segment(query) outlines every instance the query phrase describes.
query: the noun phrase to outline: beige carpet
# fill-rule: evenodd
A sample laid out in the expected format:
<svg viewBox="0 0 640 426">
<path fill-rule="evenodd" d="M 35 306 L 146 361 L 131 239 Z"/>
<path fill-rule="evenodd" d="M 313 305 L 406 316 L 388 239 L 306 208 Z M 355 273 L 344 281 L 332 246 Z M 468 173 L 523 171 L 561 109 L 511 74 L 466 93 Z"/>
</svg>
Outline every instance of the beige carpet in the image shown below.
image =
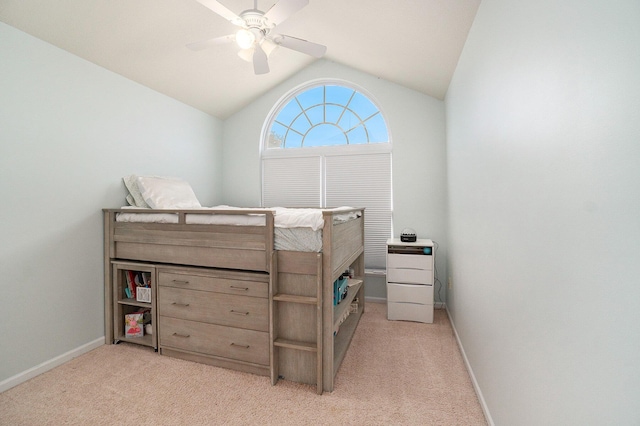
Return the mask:
<svg viewBox="0 0 640 426">
<path fill-rule="evenodd" d="M 105 345 L 7 391 L 0 395 L 0 425 L 9 425 L 255 425 L 353 424 L 358 425 L 486 425 L 485 420 L 457 345 L 445 311 L 437 309 L 434 324 L 387 321 L 385 304 L 368 303 L 350 348 L 337 375 L 334 392 L 316 395 L 315 387 L 282 381 L 272 387 L 268 378 L 161 356 L 147 348 L 131 344 Z"/>
</svg>

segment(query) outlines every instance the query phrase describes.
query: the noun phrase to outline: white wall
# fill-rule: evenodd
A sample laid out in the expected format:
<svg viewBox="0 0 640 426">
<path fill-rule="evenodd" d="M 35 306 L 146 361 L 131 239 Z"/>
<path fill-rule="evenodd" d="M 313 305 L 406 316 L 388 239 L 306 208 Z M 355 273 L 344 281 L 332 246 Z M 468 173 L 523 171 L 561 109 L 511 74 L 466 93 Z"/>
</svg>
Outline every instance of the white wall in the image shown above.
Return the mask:
<svg viewBox="0 0 640 426">
<path fill-rule="evenodd" d="M 640 331 L 640 117 L 640 3 L 636 0 L 588 1 L 566 1 L 483 0 L 461 57 L 446 99 L 449 207 L 449 273 L 454 283 L 447 302 L 465 351 L 493 421 L 500 425 L 640 425 Z"/>
<path fill-rule="evenodd" d="M 197 195 L 204 204 L 219 202 L 222 123 L 217 119 L 150 90 L 0 23 L 0 199 L 0 218 L 0 383 L 38 365 L 104 336 L 102 208 L 124 206 L 125 191 L 120 178 L 131 173 L 181 176 L 191 182 Z"/>
<path fill-rule="evenodd" d="M 375 98 L 387 118 L 393 144 L 393 174 L 394 228 L 396 237 L 406 226 L 415 229 L 420 237 L 434 239 L 440 243 L 437 261 L 440 280 L 446 280 L 446 254 L 445 179 L 445 132 L 444 103 L 436 99 L 368 74 L 325 60 L 320 60 L 280 85 L 225 121 L 224 130 L 223 194 L 225 202 L 232 205 L 247 206 L 259 205 L 261 199 L 260 158 L 259 148 L 261 131 L 268 114 L 281 97 L 303 83 L 322 78 L 333 78 L 346 80 L 362 87 Z M 383 280 L 371 280 L 372 285 L 367 287 L 367 296 L 386 298 L 386 291 Z M 439 300 L 445 301 L 446 288 L 441 288 Z"/>
</svg>

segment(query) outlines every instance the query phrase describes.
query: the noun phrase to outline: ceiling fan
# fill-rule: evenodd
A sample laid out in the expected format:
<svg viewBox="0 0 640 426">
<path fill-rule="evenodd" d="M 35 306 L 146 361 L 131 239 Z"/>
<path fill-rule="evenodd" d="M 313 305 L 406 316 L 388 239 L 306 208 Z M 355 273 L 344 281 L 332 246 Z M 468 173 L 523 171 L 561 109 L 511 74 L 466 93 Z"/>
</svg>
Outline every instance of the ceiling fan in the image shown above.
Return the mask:
<svg viewBox="0 0 640 426">
<path fill-rule="evenodd" d="M 242 27 L 236 33 L 203 41 L 188 44 L 187 47 L 193 50 L 201 50 L 216 45 L 235 41 L 242 50 L 237 54 L 242 58 L 253 63 L 255 74 L 264 74 L 269 73 L 268 54 L 279 45 L 299 52 L 319 58 L 325 54 L 326 50 L 325 46 L 294 37 L 277 33 L 273 30 L 281 23 L 308 4 L 310 0 L 281 0 L 270 8 L 266 13 L 257 9 L 257 0 L 254 0 L 254 8 L 242 12 L 238 15 L 233 12 L 216 0 L 196 0 L 201 4 L 228 20 L 233 24 Z"/>
</svg>

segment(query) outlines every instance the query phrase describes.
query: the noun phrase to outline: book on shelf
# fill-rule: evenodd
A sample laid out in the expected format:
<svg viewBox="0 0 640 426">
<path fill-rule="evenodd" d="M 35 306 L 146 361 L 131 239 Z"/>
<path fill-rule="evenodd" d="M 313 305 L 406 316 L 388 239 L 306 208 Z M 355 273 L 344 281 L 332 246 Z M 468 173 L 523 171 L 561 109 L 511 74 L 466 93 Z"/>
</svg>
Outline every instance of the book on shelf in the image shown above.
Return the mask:
<svg viewBox="0 0 640 426">
<path fill-rule="evenodd" d="M 141 272 L 142 278 L 142 287 L 151 287 L 151 273 L 149 272 Z"/>
<path fill-rule="evenodd" d="M 151 273 L 147 272 L 129 270 L 124 271 L 126 284 L 124 288 L 124 292 L 126 297 L 135 299 L 139 301 L 137 293 L 139 288 L 151 288 Z M 150 292 L 145 292 L 145 295 L 150 294 Z"/>
<path fill-rule="evenodd" d="M 136 272 L 129 270 L 124 271 L 124 272 L 126 279 L 125 295 L 129 298 L 136 298 L 136 286 L 135 282 L 136 280 L 135 273 Z"/>
</svg>

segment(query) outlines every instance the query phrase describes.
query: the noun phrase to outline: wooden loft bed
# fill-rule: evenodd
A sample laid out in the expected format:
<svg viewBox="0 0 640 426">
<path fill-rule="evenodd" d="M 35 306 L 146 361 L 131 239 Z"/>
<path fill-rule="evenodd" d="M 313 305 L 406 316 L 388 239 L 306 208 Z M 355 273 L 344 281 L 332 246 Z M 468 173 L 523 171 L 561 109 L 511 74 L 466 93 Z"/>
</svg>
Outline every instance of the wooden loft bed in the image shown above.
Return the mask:
<svg viewBox="0 0 640 426">
<path fill-rule="evenodd" d="M 107 344 L 119 341 L 118 328 L 122 323 L 118 309 L 123 303 L 118 297 L 119 269 L 134 268 L 137 263 L 155 274 L 157 300 L 154 299 L 156 347 L 163 354 L 269 376 L 274 385 L 280 378 L 315 385 L 318 393 L 334 390 L 334 378 L 343 359 L 364 309 L 364 209 L 352 209 L 359 217 L 342 223 L 334 223 L 335 210 L 323 210 L 322 252 L 310 252 L 274 250 L 274 212 L 266 209 L 246 210 L 156 210 L 128 209 L 104 209 L 105 275 L 105 332 Z M 196 291 L 208 291 L 213 305 L 227 297 L 233 297 L 233 303 L 258 303 L 255 298 L 263 297 L 268 315 L 255 317 L 251 323 L 229 322 L 237 319 L 218 318 L 219 314 L 210 312 L 195 320 L 188 313 L 178 320 L 165 295 L 181 294 L 188 290 L 175 289 L 165 280 L 177 274 L 191 278 Z M 247 351 L 257 351 L 247 356 L 216 347 L 217 337 L 207 338 L 204 329 L 226 334 L 234 332 L 254 333 L 249 341 L 261 342 L 264 335 L 269 345 L 246 343 Z M 251 215 L 264 216 L 264 223 L 259 226 L 192 224 L 186 220 L 190 214 Z M 134 223 L 116 221 L 119 213 L 150 213 L 175 214 L 177 223 Z M 176 320 L 190 326 L 194 337 L 203 332 L 201 344 L 181 348 L 168 333 Z M 353 270 L 355 278 L 351 280 L 346 299 L 334 307 L 333 282 L 349 269 Z M 225 295 L 228 291 L 220 287 L 231 281 L 256 284 L 256 294 L 245 293 L 244 298 Z M 251 317 L 247 309 L 245 317 Z"/>
</svg>

